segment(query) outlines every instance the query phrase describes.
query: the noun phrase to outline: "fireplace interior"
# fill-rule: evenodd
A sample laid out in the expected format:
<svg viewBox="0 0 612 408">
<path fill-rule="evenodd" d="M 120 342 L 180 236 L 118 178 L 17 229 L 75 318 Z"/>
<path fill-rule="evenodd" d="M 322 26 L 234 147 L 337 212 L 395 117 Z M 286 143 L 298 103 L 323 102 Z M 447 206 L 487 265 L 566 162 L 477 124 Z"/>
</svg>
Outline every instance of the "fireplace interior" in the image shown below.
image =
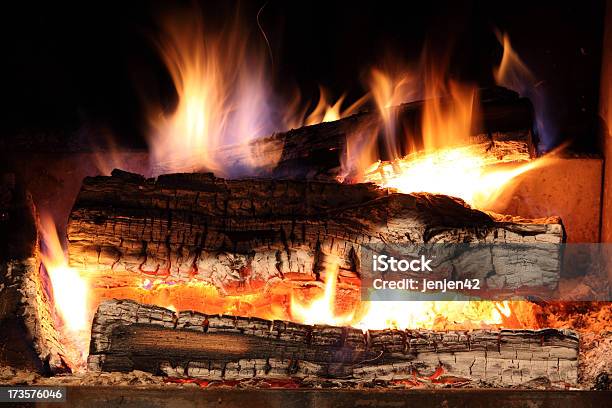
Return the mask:
<svg viewBox="0 0 612 408">
<path fill-rule="evenodd" d="M 612 3 L 494 4 L 475 1 L 398 5 L 394 3 L 230 2 L 98 4 L 11 9 L 5 41 L 9 72 L 5 75 L 7 107 L 0 134 L 0 383 L 6 390 L 27 387 L 66 387 L 66 402 L 75 406 L 210 406 L 343 406 L 396 404 L 434 406 L 592 406 L 605 404 L 612 394 L 612 334 L 610 297 L 612 272 L 611 147 Z M 383 255 L 411 256 L 404 270 L 376 270 Z"/>
</svg>

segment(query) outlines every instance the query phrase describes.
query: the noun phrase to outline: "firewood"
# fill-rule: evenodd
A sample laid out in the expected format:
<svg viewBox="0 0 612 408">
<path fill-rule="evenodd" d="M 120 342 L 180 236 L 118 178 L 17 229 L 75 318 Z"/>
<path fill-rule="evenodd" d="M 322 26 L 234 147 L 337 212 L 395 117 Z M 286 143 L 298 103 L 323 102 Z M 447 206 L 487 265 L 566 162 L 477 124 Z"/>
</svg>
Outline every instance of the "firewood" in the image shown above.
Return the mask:
<svg viewBox="0 0 612 408">
<path fill-rule="evenodd" d="M 426 330 L 387 330 L 363 332 L 352 327 L 312 326 L 280 321 L 203 314 L 187 311 L 176 313 L 160 307 L 140 304 L 130 301 L 112 300 L 100 305 L 94 318 L 88 365 L 89 370 L 125 372 L 139 370 L 161 375 L 219 380 L 232 380 L 252 378 L 318 377 L 323 378 L 395 380 L 425 377 L 443 382 L 445 378 L 460 378 L 466 381 L 483 381 L 500 386 L 518 385 L 542 377 L 554 382 L 577 383 L 578 336 L 573 332 L 553 329 L 535 330 L 482 330 L 437 332 Z"/>
<path fill-rule="evenodd" d="M 223 158 L 227 168 L 233 169 L 228 175 L 235 177 L 245 174 L 276 178 L 282 177 L 333 180 L 342 175 L 341 160 L 347 149 L 355 149 L 356 140 L 365 137 L 375 139 L 374 143 L 381 147 L 381 159 L 386 160 L 391 159 L 384 150 L 383 138 L 394 136 L 402 154 L 408 154 L 405 144 L 408 134 L 413 145 L 422 147 L 421 123 L 424 101 L 417 101 L 392 107 L 390 116 L 396 123 L 396 135 L 385 135 L 379 112 L 373 111 L 364 111 L 336 121 L 322 123 L 278 133 L 258 139 L 247 145 L 225 147 L 218 156 Z M 468 144 L 482 144 L 482 151 L 502 160 L 515 161 L 524 161 L 537 155 L 537 137 L 534 133 L 533 110 L 531 103 L 527 98 L 520 98 L 515 92 L 502 88 L 480 90 L 479 97 L 481 101 L 480 114 L 473 122 Z M 167 173 L 169 169 L 176 168 L 177 163 L 161 163 L 156 164 L 155 174 Z M 253 157 L 259 158 L 260 163 L 253 169 Z"/>
<path fill-rule="evenodd" d="M 493 247 L 494 256 L 485 256 L 486 263 L 473 278 L 479 278 L 490 287 L 500 290 L 513 290 L 525 285 L 555 287 L 558 281 L 560 256 L 558 244 L 564 241 L 563 227 L 559 218 L 530 220 L 508 217 L 497 220 L 485 213 L 468 207 L 460 200 L 441 195 L 421 194 L 400 194 L 368 184 L 343 184 L 323 182 L 256 179 L 226 180 L 207 174 L 171 174 L 152 179 L 115 170 L 110 177 L 89 177 L 85 179 L 70 216 L 67 229 L 71 265 L 89 274 L 98 285 L 112 287 L 129 284 L 135 277 L 168 280 L 178 283 L 199 281 L 215 285 L 221 294 L 244 293 L 245 288 L 259 289 L 278 281 L 319 281 L 327 263 L 337 262 L 341 278 L 360 278 L 359 258 L 362 244 L 482 243 L 497 244 L 553 243 L 537 251 L 520 251 L 518 264 L 506 263 L 503 252 Z M 524 269 L 521 262 L 536 266 Z"/>
<path fill-rule="evenodd" d="M 33 370 L 46 374 L 69 371 L 70 362 L 60 341 L 60 335 L 55 326 L 53 306 L 48 294 L 47 279 L 41 272 L 39 240 L 37 232 L 37 215 L 31 196 L 12 177 L 3 177 L 4 181 L 11 181 L 0 185 L 0 196 L 8 197 L 5 202 L 0 202 L 0 212 L 3 216 L 0 222 L 0 233 L 3 243 L 0 248 L 0 365 L 5 364 L 18 368 Z"/>
</svg>

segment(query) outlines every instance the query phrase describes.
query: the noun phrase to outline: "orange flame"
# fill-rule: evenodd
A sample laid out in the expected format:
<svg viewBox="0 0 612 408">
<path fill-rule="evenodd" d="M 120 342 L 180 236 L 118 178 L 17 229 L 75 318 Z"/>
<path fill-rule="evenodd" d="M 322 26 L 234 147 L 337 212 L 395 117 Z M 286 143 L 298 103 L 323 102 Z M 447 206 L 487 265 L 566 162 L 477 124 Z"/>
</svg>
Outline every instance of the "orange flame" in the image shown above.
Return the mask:
<svg viewBox="0 0 612 408">
<path fill-rule="evenodd" d="M 306 324 L 324 324 L 340 326 L 349 324 L 353 319 L 353 313 L 343 314 L 336 313 L 335 298 L 337 289 L 338 267 L 338 262 L 331 262 L 326 268 L 324 293 L 320 296 L 303 303 L 294 296 L 291 297 L 291 317 L 297 321 Z"/>
<path fill-rule="evenodd" d="M 499 41 L 503 48 L 503 55 L 499 66 L 493 69 L 494 78 L 497 84 L 501 85 L 520 92 L 526 84 L 534 85 L 535 79 L 532 73 L 512 47 L 509 36 L 505 33 L 497 31 L 496 34 Z"/>
<path fill-rule="evenodd" d="M 243 151 L 247 167 L 269 166 L 279 159 L 253 150 L 250 143 L 254 138 L 285 128 L 284 124 L 306 125 L 335 120 L 353 113 L 365 102 L 367 96 L 343 110 L 344 95 L 334 102 L 321 87 L 319 101 L 310 114 L 296 114 L 299 98 L 284 112 L 283 125 L 271 126 L 269 85 L 265 79 L 265 59 L 252 54 L 245 36 L 236 24 L 217 36 L 205 32 L 203 23 L 196 13 L 189 18 L 166 25 L 166 36 L 158 44 L 177 91 L 179 103 L 171 114 L 157 113 L 151 117 L 152 130 L 150 141 L 155 173 L 207 169 L 225 176 L 232 172 L 233 163 L 222 153 L 225 146 L 236 145 Z M 485 208 L 516 176 L 546 163 L 540 160 L 512 167 L 497 167 L 500 161 L 473 146 L 466 146 L 472 125 L 478 118 L 475 88 L 453 82 L 430 62 L 420 77 L 412 74 L 391 75 L 381 70 L 373 70 L 370 83 L 372 97 L 382 118 L 386 151 L 391 161 L 381 163 L 376 141 L 377 132 L 349 134 L 342 165 L 346 175 L 356 168 L 362 180 L 408 193 L 425 191 L 456 196 L 477 207 Z M 208 313 L 215 312 L 268 318 L 272 315 L 308 324 L 351 325 L 362 329 L 407 328 L 470 328 L 507 325 L 521 326 L 521 318 L 532 316 L 530 309 L 510 302 L 452 302 L 430 301 L 408 302 L 364 302 L 346 312 L 338 307 L 338 261 L 326 265 L 323 289 L 314 298 L 304 289 L 290 291 L 288 315 L 286 308 L 286 292 L 260 293 L 226 297 L 210 285 L 194 283 L 179 285 L 145 279 L 133 287 L 93 288 L 98 301 L 106 296 L 131 297 L 141 302 L 165 305 L 173 310 L 194 309 Z M 69 332 L 80 334 L 88 328 L 88 282 L 77 272 L 68 267 L 53 223 L 46 227 L 45 241 L 48 249 L 44 259 L 56 296 L 56 307 Z M 414 99 L 418 95 L 425 96 L 422 125 L 423 144 L 418 149 L 414 140 L 400 140 L 414 135 L 399 135 L 392 107 Z M 508 45 L 496 77 L 500 81 L 508 76 L 510 61 L 520 61 Z"/>
<path fill-rule="evenodd" d="M 78 356 L 74 359 L 77 364 L 83 364 L 85 359 L 89 343 L 91 320 L 89 304 L 89 283 L 86 278 L 81 275 L 79 271 L 68 266 L 68 262 L 63 249 L 53 219 L 44 214 L 41 218 L 41 231 L 44 250 L 41 255 L 42 261 L 51 283 L 55 308 L 62 324 L 62 334 L 67 337 L 64 342 L 67 348 L 76 348 L 75 352 Z"/>
<path fill-rule="evenodd" d="M 265 78 L 264 59 L 251 53 L 247 38 L 240 29 L 237 18 L 232 27 L 216 35 L 206 32 L 202 19 L 196 11 L 189 16 L 171 21 L 165 25 L 166 36 L 159 41 L 158 46 L 172 78 L 178 95 L 178 103 L 174 112 L 170 115 L 156 113 L 151 119 L 153 131 L 150 137 L 151 152 L 155 163 L 155 173 L 206 169 L 225 176 L 232 170 L 231 165 L 220 151 L 220 147 L 236 144 L 243 150 L 247 162 L 240 164 L 249 167 L 268 165 L 273 158 L 251 151 L 249 144 L 255 137 L 267 134 L 274 130 L 271 124 L 270 98 L 267 92 L 269 87 Z"/>
<path fill-rule="evenodd" d="M 311 113 L 307 116 L 303 122 L 306 125 L 312 125 L 320 123 L 334 121 L 350 115 L 354 113 L 365 103 L 368 98 L 368 95 L 362 97 L 345 109 L 341 110 L 343 104 L 345 99 L 345 95 L 343 95 L 332 104 L 328 95 L 328 92 L 321 85 L 319 88 L 319 101 Z"/>
<path fill-rule="evenodd" d="M 425 102 L 422 121 L 424 150 L 430 151 L 442 148 L 447 148 L 466 143 L 469 139 L 471 132 L 472 121 L 476 119 L 474 114 L 475 98 L 476 93 L 474 87 L 459 84 L 453 81 L 449 81 L 447 86 L 440 77 L 435 74 L 431 74 L 431 78 L 425 78 L 426 87 Z M 446 95 L 445 100 L 440 97 Z"/>
<path fill-rule="evenodd" d="M 199 13 L 195 12 L 188 18 L 179 18 L 168 21 L 165 27 L 166 36 L 158 42 L 158 47 L 168 69 L 177 92 L 178 102 L 175 111 L 169 114 L 155 110 L 151 115 L 151 133 L 149 139 L 154 174 L 202 170 L 212 171 L 218 175 L 227 176 L 233 172 L 271 167 L 277 162 L 282 151 L 281 146 L 256 146 L 250 143 L 256 138 L 289 128 L 336 120 L 354 113 L 367 101 L 367 95 L 342 110 L 345 97 L 341 97 L 332 103 L 326 90 L 321 87 L 319 101 L 311 113 L 306 116 L 306 109 L 300 109 L 300 97 L 295 97 L 287 106 L 279 119 L 272 106 L 271 84 L 266 79 L 265 53 L 253 53 L 247 35 L 242 31 L 237 17 L 229 30 L 214 34 L 207 32 Z M 233 160 L 223 147 L 232 146 L 239 153 L 240 159 Z"/>
<path fill-rule="evenodd" d="M 443 330 L 444 329 L 472 329 L 488 327 L 523 327 L 523 323 L 528 321 L 533 314 L 531 309 L 519 305 L 525 302 L 495 301 L 363 301 L 350 311 L 339 312 L 336 302 L 338 270 L 338 263 L 333 263 L 326 266 L 323 293 L 309 299 L 300 299 L 294 291 L 291 296 L 290 315 L 292 320 L 306 324 L 323 324 L 339 326 L 349 325 L 364 330 L 379 330 L 391 328 L 400 329 L 418 329 L 422 328 Z"/>
<path fill-rule="evenodd" d="M 414 76 L 406 73 L 398 74 L 393 76 L 382 70 L 374 68 L 371 73 L 369 84 L 373 98 L 383 122 L 385 136 L 384 141 L 388 154 L 393 158 L 398 158 L 403 156 L 396 136 L 396 119 L 391 108 L 405 102 L 413 100 L 418 92 L 415 89 Z"/>
<path fill-rule="evenodd" d="M 371 160 L 378 155 L 374 136 L 354 138 L 357 142 L 349 138 L 347 151 L 342 163 L 344 174 L 350 174 L 355 168 L 360 181 L 372 182 L 386 188 L 394 188 L 403 193 L 424 192 L 444 194 L 461 198 L 469 204 L 478 208 L 487 209 L 492 203 L 515 178 L 521 174 L 548 163 L 545 159 L 511 166 L 497 166 L 504 163 L 514 161 L 515 157 L 509 156 L 501 160 L 487 152 L 482 146 L 469 144 L 473 124 L 478 121 L 478 103 L 474 87 L 459 84 L 446 78 L 444 73 L 428 64 L 422 74 L 425 99 L 422 114 L 422 149 L 417 149 L 412 135 L 397 135 L 396 126 L 397 118 L 393 117 L 390 107 L 401 102 L 398 98 L 409 93 L 398 91 L 410 83 L 408 75 L 392 77 L 379 70 L 373 70 L 372 93 L 377 104 L 385 130 L 384 135 L 387 153 L 392 159 L 387 162 Z M 406 139 L 404 151 L 400 151 L 400 136 Z M 357 148 L 350 149 L 351 144 L 356 144 Z M 371 142 L 364 143 L 364 139 Z"/>
<path fill-rule="evenodd" d="M 413 301 L 409 302 L 395 301 L 379 301 L 375 302 L 366 302 L 364 306 L 366 313 L 352 324 L 356 327 L 365 330 L 378 330 L 390 328 L 401 329 L 416 329 L 421 328 L 434 329 L 452 329 L 458 327 L 469 329 L 503 325 L 505 318 L 509 317 L 512 312 L 510 308 L 509 302 L 479 301 Z"/>
<path fill-rule="evenodd" d="M 422 152 L 414 153 L 394 162 L 383 163 L 379 162 L 373 164 L 366 172 L 365 179 L 386 188 L 393 188 L 403 193 L 426 192 L 454 196 L 462 199 L 467 203 L 477 208 L 486 209 L 496 200 L 513 179 L 526 172 L 550 163 L 549 158 L 542 158 L 518 165 L 503 166 L 496 159 L 486 155 L 474 146 L 462 146 L 453 148 L 435 150 L 430 153 Z"/>
</svg>

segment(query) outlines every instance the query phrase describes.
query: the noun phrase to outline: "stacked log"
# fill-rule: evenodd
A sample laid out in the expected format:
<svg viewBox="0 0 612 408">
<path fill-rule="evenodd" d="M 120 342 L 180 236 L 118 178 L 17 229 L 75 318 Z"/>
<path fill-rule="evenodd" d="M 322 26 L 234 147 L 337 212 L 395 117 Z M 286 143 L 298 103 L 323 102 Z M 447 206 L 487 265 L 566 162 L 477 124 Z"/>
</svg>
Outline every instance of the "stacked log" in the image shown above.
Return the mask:
<svg viewBox="0 0 612 408">
<path fill-rule="evenodd" d="M 0 364 L 37 371 L 43 373 L 53 373 L 69 371 L 69 362 L 60 339 L 60 335 L 55 326 L 54 311 L 50 298 L 46 275 L 41 271 L 40 254 L 36 211 L 30 195 L 19 186 L 13 175 L 5 175 L 0 190 L 0 197 L 4 198 L 0 205 L 0 234 L 2 241 L 0 248 Z"/>
<path fill-rule="evenodd" d="M 350 327 L 312 326 L 280 321 L 203 314 L 187 311 L 176 314 L 168 309 L 126 301 L 115 300 L 101 304 L 94 318 L 88 366 L 90 370 L 127 372 L 133 370 L 141 370 L 155 374 L 183 378 L 200 378 L 210 380 L 237 380 L 255 378 L 334 378 L 352 380 L 398 380 L 425 377 L 441 381 L 473 381 L 500 386 L 513 386 L 544 378 L 554 382 L 573 384 L 577 383 L 578 339 L 575 333 L 563 330 L 487 330 L 434 332 L 427 330 L 387 330 L 363 332 Z"/>
<path fill-rule="evenodd" d="M 175 283 L 205 282 L 215 286 L 223 294 L 245 293 L 245 288 L 260 291 L 263 286 L 282 282 L 303 282 L 319 280 L 330 262 L 338 264 L 341 279 L 358 284 L 361 272 L 360 255 L 363 245 L 390 244 L 476 243 L 490 244 L 491 254 L 484 257 L 485 265 L 468 278 L 477 278 L 492 289 L 511 291 L 526 285 L 554 288 L 558 282 L 560 267 L 559 243 L 564 241 L 563 227 L 559 218 L 532 220 L 508 217 L 497 218 L 469 207 L 460 200 L 446 196 L 426 194 L 400 194 L 368 184 L 343 184 L 313 181 L 255 179 L 227 180 L 208 174 L 171 174 L 152 179 L 115 170 L 110 177 L 90 177 L 85 179 L 67 224 L 70 265 L 88 274 L 92 281 L 102 287 L 116 287 L 139 278 L 170 280 Z M 517 252 L 514 263 L 507 263 L 499 244 L 526 244 L 543 243 L 552 245 Z M 535 265 L 530 269 L 523 268 L 524 264 Z"/>
<path fill-rule="evenodd" d="M 398 154 L 409 154 L 407 143 L 408 138 L 412 147 L 423 148 L 423 139 L 421 122 L 426 101 L 421 100 L 392 107 L 388 115 L 394 122 L 395 135 L 386 134 L 379 111 L 364 111 L 339 120 L 302 127 L 260 138 L 246 145 L 224 147 L 217 155 L 228 169 L 227 176 L 240 177 L 246 174 L 272 178 L 312 179 L 331 181 L 348 176 L 341 163 L 348 158 L 350 151 L 358 150 L 357 145 L 367 140 L 369 145 L 378 146 L 382 160 L 393 159 L 384 146 L 390 139 L 398 148 Z M 538 139 L 534 131 L 533 108 L 529 100 L 508 89 L 498 87 L 478 90 L 479 107 L 475 108 L 480 114 L 474 116 L 469 135 L 463 143 L 477 146 L 487 154 L 501 161 L 522 162 L 536 156 Z M 165 174 L 169 169 L 184 168 L 185 163 L 162 163 L 157 163 L 153 174 Z M 442 99 L 441 105 L 451 102 Z M 194 168 L 189 170 L 197 171 L 202 169 Z"/>
</svg>

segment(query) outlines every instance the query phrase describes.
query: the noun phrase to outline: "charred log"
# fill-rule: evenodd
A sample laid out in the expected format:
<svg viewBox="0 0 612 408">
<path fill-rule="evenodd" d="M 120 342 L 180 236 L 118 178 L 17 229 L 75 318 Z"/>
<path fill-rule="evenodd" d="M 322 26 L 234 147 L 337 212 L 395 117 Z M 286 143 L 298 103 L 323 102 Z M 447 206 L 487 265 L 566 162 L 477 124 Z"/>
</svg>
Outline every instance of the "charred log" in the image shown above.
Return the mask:
<svg viewBox="0 0 612 408">
<path fill-rule="evenodd" d="M 212 284 L 223 294 L 232 294 L 239 288 L 256 290 L 279 281 L 316 281 L 327 264 L 334 261 L 339 267 L 341 276 L 352 282 L 359 278 L 360 268 L 357 261 L 363 244 L 389 243 L 398 244 L 442 243 L 561 243 L 565 237 L 560 219 L 524 220 L 510 217 L 494 219 L 490 215 L 470 208 L 461 201 L 447 196 L 424 194 L 399 194 L 368 184 L 345 185 L 336 183 L 274 180 L 225 180 L 209 174 L 174 174 L 148 180 L 136 174 L 114 171 L 112 177 L 91 177 L 85 179 L 71 214 L 68 225 L 70 265 L 89 273 L 100 286 L 128 284 L 134 277 L 164 279 L 180 282 L 200 281 Z M 486 256 L 487 263 L 476 277 L 498 290 L 513 290 L 530 283 L 534 277 L 524 276 L 524 269 L 495 265 L 496 256 Z M 552 246 L 544 252 L 521 252 L 516 256 L 534 265 L 539 258 L 547 259 L 547 270 L 534 269 L 538 285 L 554 287 L 558 279 L 560 256 L 558 247 Z"/>
<path fill-rule="evenodd" d="M 356 144 L 363 143 L 363 139 L 371 140 L 380 147 L 383 160 L 391 159 L 384 150 L 384 129 L 379 113 L 375 111 L 366 111 L 335 121 L 295 129 L 259 139 L 246 146 L 224 148 L 221 156 L 231 169 L 249 168 L 249 174 L 278 178 L 302 178 L 326 180 L 334 180 L 340 175 L 342 157 L 350 150 L 356 149 Z M 533 109 L 528 98 L 520 98 L 515 92 L 502 88 L 480 90 L 479 96 L 481 103 L 479 115 L 472 125 L 470 140 L 465 143 L 481 145 L 484 152 L 504 161 L 523 161 L 535 156 L 537 147 L 537 138 L 534 134 Z M 412 145 L 422 148 L 421 120 L 425 101 L 416 101 L 392 108 L 390 116 L 396 123 L 396 144 L 401 152 L 407 153 L 406 138 L 410 137 Z M 178 168 L 162 162 L 156 173 L 164 173 L 166 168 Z M 255 157 L 270 159 L 261 160 L 257 168 L 253 169 L 250 162 Z"/>
<path fill-rule="evenodd" d="M 253 378 L 319 377 L 326 378 L 401 380 L 420 376 L 438 379 L 443 382 L 446 377 L 466 381 L 483 381 L 500 386 L 518 385 L 539 378 L 574 384 L 577 380 L 578 339 L 576 333 L 560 330 L 477 330 L 469 332 L 434 332 L 426 330 L 388 330 L 363 332 L 350 327 L 310 326 L 281 321 L 199 314 L 187 311 L 176 314 L 168 309 L 127 301 L 110 301 L 100 305 L 94 319 L 88 366 L 90 370 L 115 371 L 141 370 L 166 376 L 231 380 Z"/>
<path fill-rule="evenodd" d="M 44 373 L 68 371 L 68 365 L 59 334 L 54 325 L 53 309 L 45 283 L 45 276 L 41 273 L 36 211 L 30 195 L 19 186 L 13 177 L 5 177 L 0 187 L 0 211 L 1 215 L 0 226 L 2 241 L 0 257 L 0 363 L 19 368 L 24 368 Z"/>
</svg>

